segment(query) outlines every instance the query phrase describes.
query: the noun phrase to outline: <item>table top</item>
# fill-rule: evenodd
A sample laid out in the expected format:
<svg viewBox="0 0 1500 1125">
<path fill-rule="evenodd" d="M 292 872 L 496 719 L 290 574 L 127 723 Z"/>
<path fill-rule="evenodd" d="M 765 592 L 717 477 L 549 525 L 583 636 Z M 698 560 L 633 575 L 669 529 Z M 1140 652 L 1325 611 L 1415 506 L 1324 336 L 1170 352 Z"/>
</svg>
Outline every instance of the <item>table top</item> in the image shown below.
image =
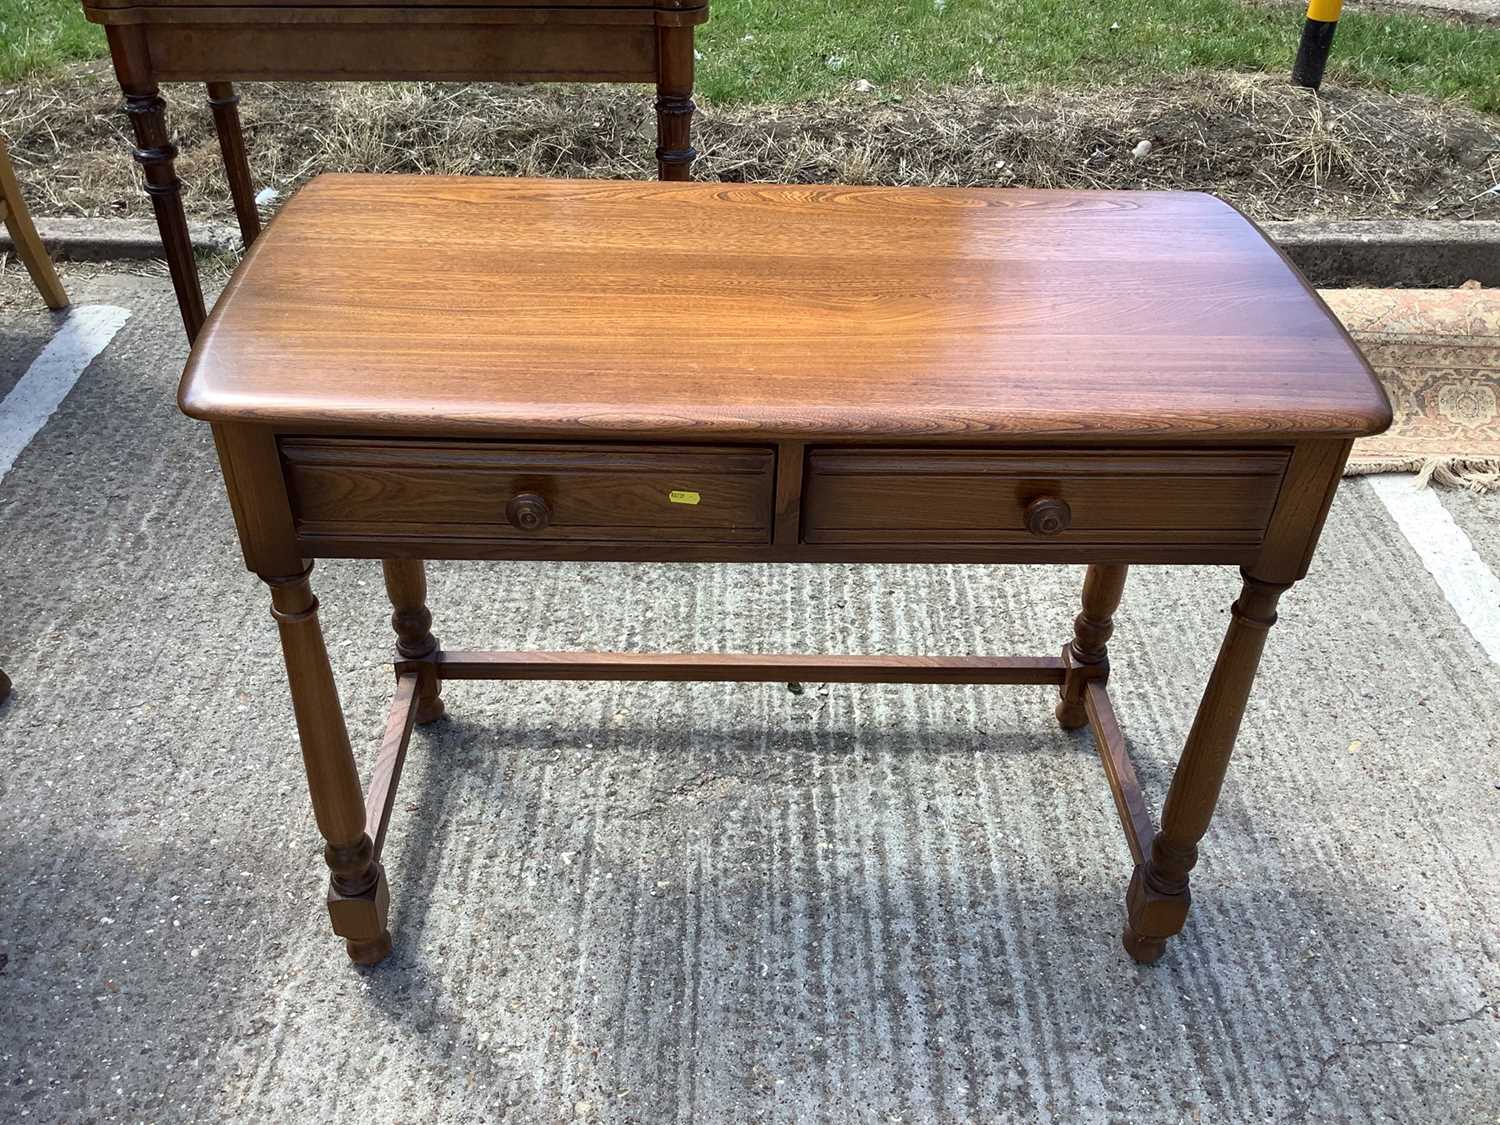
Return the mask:
<svg viewBox="0 0 1500 1125">
<path fill-rule="evenodd" d="M 1252 224 L 1228 205 L 1204 194 L 540 180 L 327 174 L 300 190 L 242 261 L 192 352 L 179 398 L 195 418 L 300 430 L 492 436 L 719 438 L 881 438 L 1255 441 L 1374 434 L 1389 425 L 1390 406 L 1363 358 L 1312 289 Z"/>
</svg>

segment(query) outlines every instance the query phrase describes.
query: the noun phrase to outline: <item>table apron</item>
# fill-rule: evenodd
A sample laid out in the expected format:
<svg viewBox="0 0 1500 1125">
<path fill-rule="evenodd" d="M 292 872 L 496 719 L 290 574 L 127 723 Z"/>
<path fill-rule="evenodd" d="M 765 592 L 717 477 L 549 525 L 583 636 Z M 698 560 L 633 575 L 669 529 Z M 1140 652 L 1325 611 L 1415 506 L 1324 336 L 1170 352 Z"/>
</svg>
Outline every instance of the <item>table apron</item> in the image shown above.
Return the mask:
<svg viewBox="0 0 1500 1125">
<path fill-rule="evenodd" d="M 368 23 L 239 25 L 152 25 L 148 27 L 153 73 L 161 81 L 534 81 L 655 82 L 658 74 L 657 28 L 651 24 L 475 23 L 456 25 L 421 23 L 399 25 Z"/>
<path fill-rule="evenodd" d="M 526 561 L 764 563 L 880 563 L 1079 564 L 1100 563 L 1251 566 L 1261 554 L 1261 543 L 1067 543 L 1050 542 L 999 544 L 763 544 L 739 545 L 722 543 L 542 541 L 356 539 L 301 537 L 297 541 L 302 558 Z"/>
</svg>

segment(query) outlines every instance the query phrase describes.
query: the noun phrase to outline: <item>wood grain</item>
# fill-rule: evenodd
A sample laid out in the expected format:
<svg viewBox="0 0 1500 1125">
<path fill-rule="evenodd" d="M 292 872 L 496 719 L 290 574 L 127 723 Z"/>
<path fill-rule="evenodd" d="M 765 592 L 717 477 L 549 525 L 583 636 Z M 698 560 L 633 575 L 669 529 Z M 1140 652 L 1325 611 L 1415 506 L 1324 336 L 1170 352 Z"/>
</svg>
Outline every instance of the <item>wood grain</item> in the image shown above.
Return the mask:
<svg viewBox="0 0 1500 1125">
<path fill-rule="evenodd" d="M 248 248 L 259 235 L 261 227 L 238 108 L 241 99 L 230 82 L 207 82 L 207 94 L 214 118 L 226 175 L 244 246 Z"/>
<path fill-rule="evenodd" d="M 774 451 L 766 448 L 696 448 L 465 443 L 376 442 L 284 439 L 281 446 L 300 535 L 390 534 L 537 540 L 643 540 L 769 542 L 773 492 Z M 511 518 L 510 505 L 520 496 L 534 496 L 548 512 L 544 525 L 532 530 Z"/>
<path fill-rule="evenodd" d="M 1132 857 L 1137 864 L 1143 863 L 1148 856 L 1155 830 L 1151 816 L 1140 787 L 1137 775 L 1105 685 L 1102 681 L 1093 681 L 1085 687 L 1083 696 L 1086 713 Z"/>
<path fill-rule="evenodd" d="M 1287 455 L 1285 451 L 1164 454 L 1090 451 L 955 451 L 911 449 L 817 451 L 810 456 L 802 517 L 807 542 L 1028 542 L 1042 534 L 1033 528 L 1033 506 L 1040 501 L 1062 502 L 1067 511 L 1066 527 L 1049 534 L 1060 542 L 1162 541 L 1167 531 L 1186 541 L 1259 541 L 1272 512 Z"/>
<path fill-rule="evenodd" d="M 257 34 L 226 35 L 216 26 L 164 25 L 150 29 L 155 73 L 163 81 L 206 81 L 215 75 L 238 81 L 479 81 L 500 78 L 510 81 L 650 82 L 656 78 L 656 27 L 644 20 L 632 24 L 551 22 L 542 26 L 467 16 L 448 22 L 372 19 L 354 23 L 300 22 Z"/>
<path fill-rule="evenodd" d="M 373 860 L 379 863 L 389 828 L 393 807 L 411 736 L 417 717 L 418 673 L 398 675 L 396 689 L 388 716 L 386 728 L 379 747 L 365 798 L 365 822 L 373 831 Z"/>
<path fill-rule="evenodd" d="M 1375 433 L 1389 423 L 1389 406 L 1365 363 L 1312 292 L 1244 217 L 1201 194 L 503 180 L 475 178 L 323 176 L 298 193 L 239 268 L 186 372 L 180 403 L 194 417 L 377 432 L 432 432 L 436 416 L 449 434 L 818 437 L 884 436 L 1247 439 Z"/>
<path fill-rule="evenodd" d="M 443 679 L 577 680 L 735 682 L 773 682 L 789 680 L 804 682 L 977 684 L 1061 684 L 1064 674 L 1062 660 L 1052 657 L 742 654 L 699 653 L 685 654 L 594 652 L 480 652 L 446 651 L 438 654 L 438 675 Z"/>
</svg>

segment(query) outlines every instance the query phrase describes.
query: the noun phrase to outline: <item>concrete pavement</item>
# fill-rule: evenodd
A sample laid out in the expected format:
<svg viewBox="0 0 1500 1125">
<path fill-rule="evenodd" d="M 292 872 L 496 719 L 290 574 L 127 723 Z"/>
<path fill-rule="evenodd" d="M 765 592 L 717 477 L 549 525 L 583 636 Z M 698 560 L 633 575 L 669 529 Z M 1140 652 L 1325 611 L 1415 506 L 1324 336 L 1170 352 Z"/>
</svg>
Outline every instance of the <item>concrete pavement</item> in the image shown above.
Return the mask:
<svg viewBox="0 0 1500 1125">
<path fill-rule="evenodd" d="M 1189 927 L 1158 967 L 1134 967 L 1117 940 L 1129 859 L 1091 742 L 1056 730 L 1046 690 L 779 685 L 453 684 L 449 720 L 416 736 L 387 853 L 396 954 L 373 972 L 353 969 L 327 928 L 321 843 L 311 820 L 267 596 L 240 564 L 208 433 L 173 406 L 184 346 L 169 289 L 160 278 L 68 275 L 76 296 L 136 310 L 0 485 L 0 660 L 17 684 L 0 724 L 0 1121 L 804 1122 L 1494 1122 L 1500 1105 L 1500 673 L 1467 632 L 1366 482 L 1342 489 L 1310 579 L 1286 597 L 1214 827 L 1204 844 Z M 431 567 L 435 631 L 452 646 L 1045 652 L 1059 647 L 1076 607 L 1079 569 L 445 564 Z M 1133 573 L 1112 650 L 1116 701 L 1151 803 L 1158 808 L 1238 584 L 1225 568 Z M 321 563 L 314 577 L 358 755 L 368 764 L 389 693 L 387 613 L 377 566 Z M 0 281 L 0 395 L 50 333 L 11 273 Z M 1500 497 L 1442 497 L 1490 567 L 1500 567 Z"/>
</svg>

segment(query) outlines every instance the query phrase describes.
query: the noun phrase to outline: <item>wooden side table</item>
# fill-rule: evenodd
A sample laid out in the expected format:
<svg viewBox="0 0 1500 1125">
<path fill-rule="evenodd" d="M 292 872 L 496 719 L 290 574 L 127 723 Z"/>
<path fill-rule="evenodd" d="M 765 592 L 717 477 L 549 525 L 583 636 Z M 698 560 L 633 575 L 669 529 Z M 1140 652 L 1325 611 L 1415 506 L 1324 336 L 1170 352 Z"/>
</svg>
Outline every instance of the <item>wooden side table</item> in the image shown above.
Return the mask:
<svg viewBox="0 0 1500 1125">
<path fill-rule="evenodd" d="M 380 860 L 412 726 L 441 715 L 443 684 L 458 679 L 801 680 L 1057 685 L 1062 726 L 1092 728 L 1135 866 L 1126 897 L 1125 948 L 1139 961 L 1155 960 L 1188 916 L 1190 874 L 1212 814 L 1278 599 L 1307 569 L 1352 440 L 1387 426 L 1390 406 L 1356 348 L 1290 264 L 1235 210 L 1205 195 L 354 177 L 320 177 L 293 199 L 236 273 L 192 353 L 179 398 L 186 413 L 212 423 L 247 565 L 271 586 L 315 813 L 327 846 L 333 926 L 356 961 L 376 962 L 389 952 L 387 881 Z M 443 650 L 431 631 L 424 559 L 1088 563 L 1074 634 L 1057 657 L 994 657 L 472 652 Z M 1130 564 L 1234 564 L 1244 582 L 1157 827 L 1144 801 L 1108 696 L 1107 642 Z M 308 581 L 314 558 L 381 558 L 396 631 L 395 702 L 364 800 Z"/>
<path fill-rule="evenodd" d="M 204 302 L 174 166 L 176 151 L 168 133 L 160 81 L 205 81 L 241 233 L 247 248 L 260 232 L 233 81 L 348 81 L 639 82 L 657 85 L 658 171 L 662 180 L 688 180 L 695 153 L 690 141 L 695 26 L 708 18 L 706 0 L 310 0 L 82 0 L 87 18 L 105 26 L 113 61 L 136 137 L 134 156 L 144 170 L 187 335 L 195 338 L 205 319 Z"/>
</svg>

